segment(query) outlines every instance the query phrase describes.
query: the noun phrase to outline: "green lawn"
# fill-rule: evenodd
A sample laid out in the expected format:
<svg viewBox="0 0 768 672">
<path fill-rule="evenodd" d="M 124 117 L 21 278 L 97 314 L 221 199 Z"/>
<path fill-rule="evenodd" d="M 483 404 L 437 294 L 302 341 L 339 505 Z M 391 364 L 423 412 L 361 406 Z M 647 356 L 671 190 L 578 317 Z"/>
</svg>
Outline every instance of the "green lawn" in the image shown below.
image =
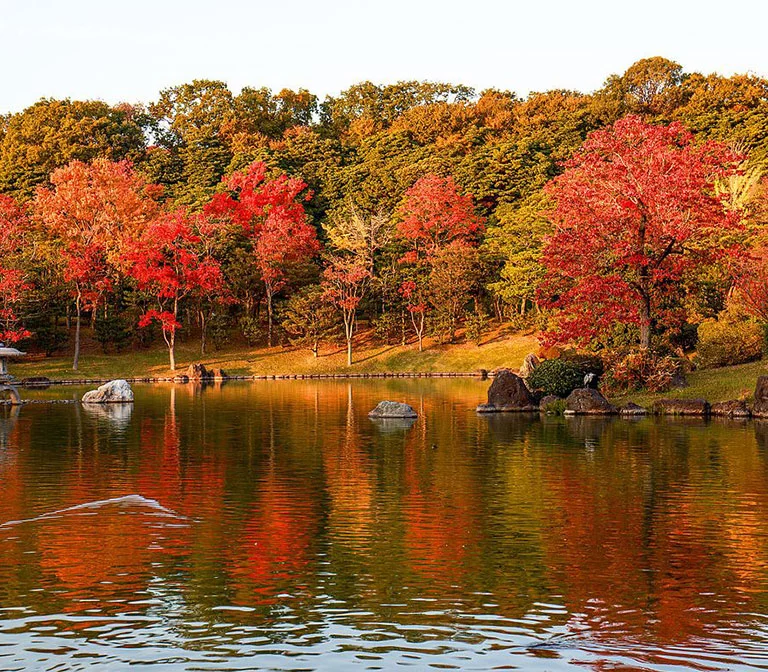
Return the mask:
<svg viewBox="0 0 768 672">
<path fill-rule="evenodd" d="M 472 372 L 482 368 L 491 369 L 504 366 L 516 369 L 521 365 L 524 357 L 538 348 L 537 340 L 531 335 L 494 335 L 480 346 L 463 343 L 451 345 L 430 344 L 421 354 L 415 345 L 399 346 L 361 346 L 354 353 L 353 367 L 346 367 L 346 351 L 343 347 L 327 348 L 316 360 L 308 350 L 278 347 L 270 349 L 229 348 L 218 351 L 213 350 L 201 357 L 198 344 L 190 342 L 176 347 L 177 370 L 182 371 L 192 362 L 202 362 L 208 367 L 223 368 L 229 375 L 306 374 L 404 372 Z M 162 377 L 171 375 L 168 363 L 167 350 L 158 347 L 149 350 L 104 354 L 89 346 L 81 357 L 79 370 L 74 372 L 70 355 L 11 364 L 11 372 L 18 378 L 34 376 L 46 376 L 52 379 Z"/>
<path fill-rule="evenodd" d="M 703 398 L 711 403 L 735 399 L 743 399 L 752 398 L 757 378 L 762 375 L 768 375 L 768 361 L 760 361 L 751 363 L 716 369 L 708 369 L 691 372 L 687 377 L 688 387 L 673 390 L 660 394 L 639 393 L 612 400 L 616 403 L 625 403 L 631 400 L 641 405 L 650 405 L 655 399 L 664 398 Z"/>
</svg>

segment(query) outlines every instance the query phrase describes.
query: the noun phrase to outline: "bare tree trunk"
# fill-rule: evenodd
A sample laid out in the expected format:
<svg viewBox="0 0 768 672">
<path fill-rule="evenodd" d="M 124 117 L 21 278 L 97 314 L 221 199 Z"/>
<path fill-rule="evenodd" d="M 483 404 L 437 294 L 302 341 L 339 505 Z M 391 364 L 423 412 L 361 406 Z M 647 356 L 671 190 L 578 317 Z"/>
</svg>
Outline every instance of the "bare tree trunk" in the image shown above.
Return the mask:
<svg viewBox="0 0 768 672">
<path fill-rule="evenodd" d="M 175 330 L 171 332 L 169 342 L 169 358 L 170 368 L 173 372 L 176 370 L 175 351 Z"/>
<path fill-rule="evenodd" d="M 347 345 L 347 366 L 352 366 L 352 341 L 354 330 L 355 320 L 355 316 L 354 312 L 345 311 L 344 315 L 345 333 Z"/>
<path fill-rule="evenodd" d="M 207 335 L 207 324 L 206 320 L 205 311 L 201 308 L 199 312 L 200 321 L 201 329 L 201 355 L 206 355 Z"/>
<path fill-rule="evenodd" d="M 79 366 L 80 348 L 81 318 L 81 292 L 78 286 L 76 298 L 76 321 L 75 340 L 73 364 L 73 370 L 77 371 Z"/>
<path fill-rule="evenodd" d="M 273 308 L 272 301 L 273 293 L 267 284 L 266 292 L 267 302 L 268 324 L 268 347 L 271 348 L 272 346 L 273 314 Z"/>
<path fill-rule="evenodd" d="M 651 330 L 651 319 L 650 298 L 643 296 L 640 311 L 640 346 L 641 350 L 647 350 L 650 348 Z"/>
</svg>

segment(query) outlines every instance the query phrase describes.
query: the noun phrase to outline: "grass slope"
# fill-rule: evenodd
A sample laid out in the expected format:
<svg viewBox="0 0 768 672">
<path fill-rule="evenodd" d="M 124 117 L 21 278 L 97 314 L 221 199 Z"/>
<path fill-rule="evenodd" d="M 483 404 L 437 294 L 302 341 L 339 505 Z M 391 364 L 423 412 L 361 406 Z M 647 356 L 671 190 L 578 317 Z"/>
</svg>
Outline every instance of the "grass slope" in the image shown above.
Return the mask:
<svg viewBox="0 0 768 672">
<path fill-rule="evenodd" d="M 202 362 L 208 367 L 218 367 L 233 375 L 405 372 L 472 372 L 481 368 L 492 369 L 503 366 L 517 369 L 527 354 L 538 349 L 537 340 L 531 335 L 516 334 L 508 335 L 494 334 L 480 346 L 464 343 L 449 345 L 430 345 L 420 354 L 415 345 L 399 346 L 382 346 L 364 342 L 354 353 L 354 364 L 350 367 L 346 367 L 346 352 L 344 348 L 326 349 L 316 360 L 308 350 L 278 347 L 270 349 L 231 348 L 200 355 L 198 343 L 189 342 L 176 347 L 177 371 L 183 371 L 192 362 Z M 71 356 L 60 356 L 10 364 L 15 377 L 46 376 L 55 380 L 90 378 L 140 377 L 162 377 L 170 375 L 167 350 L 160 348 L 111 354 L 104 354 L 90 346 L 82 355 L 78 372 L 72 370 Z"/>
</svg>

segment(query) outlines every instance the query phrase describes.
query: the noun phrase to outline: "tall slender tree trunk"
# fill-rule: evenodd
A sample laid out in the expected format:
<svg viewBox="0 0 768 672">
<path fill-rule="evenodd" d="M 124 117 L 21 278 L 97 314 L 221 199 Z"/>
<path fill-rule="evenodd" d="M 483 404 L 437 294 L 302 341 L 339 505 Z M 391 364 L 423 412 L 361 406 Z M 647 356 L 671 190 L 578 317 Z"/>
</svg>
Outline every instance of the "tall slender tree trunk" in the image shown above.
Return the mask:
<svg viewBox="0 0 768 672">
<path fill-rule="evenodd" d="M 272 340 L 273 326 L 273 292 L 271 287 L 268 283 L 266 286 L 267 312 L 268 320 L 268 347 L 271 348 L 273 339 Z"/>
<path fill-rule="evenodd" d="M 207 335 L 207 323 L 204 309 L 200 309 L 199 313 L 201 328 L 201 355 L 206 355 Z"/>
<path fill-rule="evenodd" d="M 171 331 L 168 341 L 169 351 L 169 358 L 170 368 L 173 372 L 176 370 L 175 349 L 175 343 L 176 327 L 174 326 Z M 175 322 L 178 322 L 178 295 L 174 299 L 174 306 L 173 313 Z"/>
<path fill-rule="evenodd" d="M 76 304 L 76 317 L 75 340 L 73 364 L 73 370 L 77 371 L 79 366 L 80 348 L 81 320 L 81 292 L 78 287 L 75 304 Z"/>
<path fill-rule="evenodd" d="M 176 371 L 175 350 L 175 329 L 170 333 L 169 342 L 169 362 L 171 371 Z"/>
<path fill-rule="evenodd" d="M 641 350 L 647 350 L 650 348 L 651 330 L 651 310 L 649 297 L 643 295 L 640 310 L 640 346 Z"/>
<path fill-rule="evenodd" d="M 352 366 L 352 339 L 354 331 L 355 317 L 354 312 L 350 312 L 345 310 L 344 315 L 345 334 L 347 346 L 347 366 Z"/>
</svg>

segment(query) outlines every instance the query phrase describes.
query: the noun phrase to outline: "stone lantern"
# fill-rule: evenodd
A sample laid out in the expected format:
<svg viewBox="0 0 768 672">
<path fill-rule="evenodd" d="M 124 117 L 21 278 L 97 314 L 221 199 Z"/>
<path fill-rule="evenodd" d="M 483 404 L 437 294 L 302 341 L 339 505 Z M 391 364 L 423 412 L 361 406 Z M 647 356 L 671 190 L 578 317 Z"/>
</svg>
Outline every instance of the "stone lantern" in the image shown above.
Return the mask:
<svg viewBox="0 0 768 672">
<path fill-rule="evenodd" d="M 6 347 L 4 343 L 0 342 L 0 393 L 7 392 L 10 394 L 12 404 L 20 404 L 20 396 L 17 390 L 11 383 L 15 380 L 8 372 L 7 363 L 9 359 L 21 357 L 25 354 L 14 348 L 10 347 Z"/>
</svg>

